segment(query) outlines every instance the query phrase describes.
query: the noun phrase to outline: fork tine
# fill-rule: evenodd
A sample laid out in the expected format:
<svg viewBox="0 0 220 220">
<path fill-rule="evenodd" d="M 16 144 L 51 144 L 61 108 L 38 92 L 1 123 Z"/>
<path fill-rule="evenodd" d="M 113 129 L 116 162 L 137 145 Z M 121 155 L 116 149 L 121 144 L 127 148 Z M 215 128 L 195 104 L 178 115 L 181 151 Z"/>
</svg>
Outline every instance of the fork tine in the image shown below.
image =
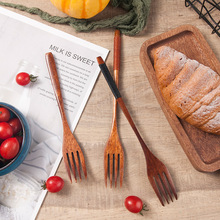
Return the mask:
<svg viewBox="0 0 220 220">
<path fill-rule="evenodd" d="M 79 148 L 78 147 L 77 154 L 78 155 L 76 155 L 79 161 L 80 164 L 81 162 L 82 169 L 86 180 L 87 178 L 87 174 L 86 165 L 85 158 L 84 158 L 82 150 Z M 80 166 L 78 166 L 78 170 L 80 177 L 80 181 L 81 179 L 81 177 Z"/>
<path fill-rule="evenodd" d="M 162 192 L 162 193 L 168 204 L 169 204 L 168 197 L 167 199 L 167 194 L 166 193 L 162 182 L 161 179 L 160 175 L 158 174 L 155 178 L 155 180 L 158 185 L 159 191 Z"/>
<path fill-rule="evenodd" d="M 124 158 L 122 153 L 121 152 L 119 156 L 120 160 L 119 158 L 120 169 L 119 171 L 120 177 L 120 187 L 122 187 L 123 178 L 124 168 Z"/>
<path fill-rule="evenodd" d="M 173 200 L 170 190 L 168 182 L 166 176 L 165 178 L 165 173 L 161 173 L 163 174 L 161 175 L 160 176 L 165 187 L 167 192 L 168 193 L 171 200 L 173 203 Z"/>
<path fill-rule="evenodd" d="M 154 179 L 155 178 L 150 178 L 149 176 L 149 180 L 156 194 L 162 205 L 163 207 L 164 205 L 164 203 L 163 202 L 162 197 L 158 188 Z"/>
<path fill-rule="evenodd" d="M 108 155 L 106 152 L 104 155 L 104 170 L 105 184 L 106 188 L 107 186 L 107 181 L 108 167 Z"/>
<path fill-rule="evenodd" d="M 74 159 L 75 163 L 78 173 L 80 179 L 81 181 L 81 176 L 80 167 L 78 155 L 79 155 L 78 152 L 79 151 L 77 151 L 73 153 L 72 151 L 72 156 Z"/>
<path fill-rule="evenodd" d="M 119 159 L 119 154 L 115 154 L 114 162 L 115 168 L 114 176 L 115 174 L 114 179 L 115 177 L 115 187 L 117 187 L 117 183 L 118 169 L 118 165 L 119 161 L 118 157 Z"/>
<path fill-rule="evenodd" d="M 174 184 L 170 174 L 168 170 L 166 168 L 166 173 L 164 170 L 164 174 L 170 186 L 170 188 L 171 188 L 174 195 L 177 201 L 177 196 Z"/>
<path fill-rule="evenodd" d="M 67 170 L 68 175 L 71 182 L 72 183 L 71 173 L 69 165 L 69 162 L 67 154 L 63 153 L 63 158 L 66 170 Z"/>
<path fill-rule="evenodd" d="M 110 182 L 110 186 L 112 189 L 112 185 L 113 173 L 113 154 L 109 154 L 109 168 Z"/>
<path fill-rule="evenodd" d="M 70 154 L 67 153 L 67 157 L 69 158 L 69 163 L 72 169 L 73 174 L 75 179 L 75 182 L 77 182 L 76 173 L 75 167 L 74 160 L 72 153 Z"/>
<path fill-rule="evenodd" d="M 85 178 L 86 180 L 87 178 L 87 171 L 86 166 L 85 159 L 83 155 L 83 151 L 82 153 L 81 149 L 78 149 L 77 154 L 78 157 L 80 162 L 81 162 L 81 164 Z"/>
</svg>

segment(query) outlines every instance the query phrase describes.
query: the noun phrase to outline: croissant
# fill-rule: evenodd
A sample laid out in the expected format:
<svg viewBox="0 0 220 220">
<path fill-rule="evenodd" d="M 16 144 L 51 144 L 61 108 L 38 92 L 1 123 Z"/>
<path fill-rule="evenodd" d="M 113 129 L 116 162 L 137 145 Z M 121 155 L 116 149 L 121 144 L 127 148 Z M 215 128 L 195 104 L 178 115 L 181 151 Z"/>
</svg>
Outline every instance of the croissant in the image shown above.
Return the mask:
<svg viewBox="0 0 220 220">
<path fill-rule="evenodd" d="M 167 46 L 161 46 L 155 50 L 153 55 L 155 72 L 162 95 L 164 99 L 168 104 L 171 109 L 179 118 L 183 119 L 192 125 L 204 131 L 218 135 L 220 135 L 220 75 L 210 68 L 194 60 L 187 58 L 184 54 L 173 49 Z"/>
</svg>

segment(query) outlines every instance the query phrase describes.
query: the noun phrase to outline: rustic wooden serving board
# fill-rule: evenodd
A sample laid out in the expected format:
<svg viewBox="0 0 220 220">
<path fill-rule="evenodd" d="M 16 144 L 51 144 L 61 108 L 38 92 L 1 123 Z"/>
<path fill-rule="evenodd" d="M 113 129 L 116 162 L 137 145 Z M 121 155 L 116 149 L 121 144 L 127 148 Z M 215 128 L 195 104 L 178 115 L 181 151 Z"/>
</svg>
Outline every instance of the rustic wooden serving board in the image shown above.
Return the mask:
<svg viewBox="0 0 220 220">
<path fill-rule="evenodd" d="M 190 25 L 184 25 L 177 28 L 145 41 L 142 46 L 140 52 L 140 60 L 152 88 L 163 111 L 182 147 L 192 164 L 197 170 L 207 172 L 213 172 L 220 169 L 220 136 L 207 133 L 200 130 L 192 126 L 186 122 L 178 118 L 172 111 L 164 100 L 159 89 L 153 65 L 152 53 L 154 49 L 160 46 L 165 45 L 169 46 L 185 54 L 188 58 L 197 60 L 199 62 L 211 68 L 219 74 L 220 74 L 220 63 L 204 38 L 198 29 Z"/>
</svg>

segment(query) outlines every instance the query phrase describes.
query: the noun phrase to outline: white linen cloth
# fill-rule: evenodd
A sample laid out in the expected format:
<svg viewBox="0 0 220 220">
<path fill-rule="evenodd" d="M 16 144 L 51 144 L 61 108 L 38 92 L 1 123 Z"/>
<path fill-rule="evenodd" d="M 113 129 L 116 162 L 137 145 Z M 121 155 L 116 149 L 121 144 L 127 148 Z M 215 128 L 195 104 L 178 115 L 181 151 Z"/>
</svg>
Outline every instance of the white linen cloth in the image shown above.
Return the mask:
<svg viewBox="0 0 220 220">
<path fill-rule="evenodd" d="M 43 182 L 48 178 L 61 151 L 62 143 L 61 139 L 57 136 L 46 130 L 40 127 L 37 123 L 30 119 L 29 118 L 29 123 L 31 127 L 32 135 L 32 142 L 30 150 L 26 158 L 20 166 L 14 171 L 6 175 L 0 177 L 0 220 L 15 220 L 30 220 L 39 197 L 42 192 L 41 186 Z"/>
</svg>

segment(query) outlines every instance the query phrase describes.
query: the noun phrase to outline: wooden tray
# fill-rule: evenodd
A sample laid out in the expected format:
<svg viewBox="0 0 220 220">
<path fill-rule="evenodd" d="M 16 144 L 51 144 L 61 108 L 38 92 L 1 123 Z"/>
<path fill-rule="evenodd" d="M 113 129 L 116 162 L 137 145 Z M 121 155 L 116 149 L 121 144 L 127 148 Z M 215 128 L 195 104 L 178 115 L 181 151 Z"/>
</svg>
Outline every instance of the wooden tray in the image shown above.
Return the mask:
<svg viewBox="0 0 220 220">
<path fill-rule="evenodd" d="M 159 89 L 153 66 L 152 51 L 159 46 L 166 45 L 171 47 L 185 54 L 188 58 L 197 60 L 199 62 L 211 68 L 215 71 L 220 74 L 220 64 L 213 52 L 198 29 L 190 25 L 184 25 L 143 42 L 140 52 L 140 60 L 153 90 L 163 111 L 182 147 L 192 164 L 197 170 L 207 172 L 213 172 L 220 169 L 220 136 L 207 133 L 200 130 L 192 126 L 186 122 L 180 119 L 173 113 L 164 100 Z"/>
</svg>

